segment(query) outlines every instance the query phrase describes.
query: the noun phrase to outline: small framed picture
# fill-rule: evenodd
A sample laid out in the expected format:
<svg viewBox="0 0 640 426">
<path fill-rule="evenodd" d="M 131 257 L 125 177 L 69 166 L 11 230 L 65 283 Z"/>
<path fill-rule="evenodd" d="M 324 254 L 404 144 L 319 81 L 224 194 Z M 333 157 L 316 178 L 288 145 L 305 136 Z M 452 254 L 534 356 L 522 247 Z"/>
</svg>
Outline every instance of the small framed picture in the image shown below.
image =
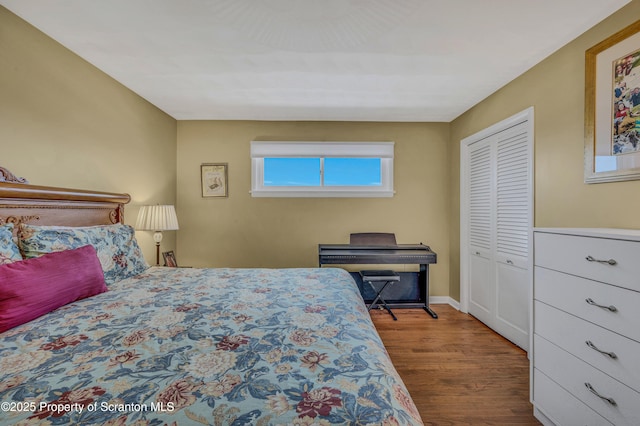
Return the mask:
<svg viewBox="0 0 640 426">
<path fill-rule="evenodd" d="M 176 260 L 175 255 L 173 251 L 167 251 L 169 252 L 164 252 L 162 253 L 164 260 L 164 266 L 169 267 L 178 267 Z"/>
<path fill-rule="evenodd" d="M 228 197 L 228 163 L 218 163 L 216 164 L 201 164 L 201 177 L 202 197 Z"/>
</svg>

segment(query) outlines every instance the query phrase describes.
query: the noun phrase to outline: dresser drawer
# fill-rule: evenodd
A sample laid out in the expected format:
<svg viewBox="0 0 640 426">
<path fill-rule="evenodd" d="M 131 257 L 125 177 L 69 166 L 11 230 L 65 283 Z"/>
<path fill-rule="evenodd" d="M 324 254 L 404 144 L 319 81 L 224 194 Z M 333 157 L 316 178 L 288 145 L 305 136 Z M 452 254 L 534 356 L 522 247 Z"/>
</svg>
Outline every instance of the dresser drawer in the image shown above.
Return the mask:
<svg viewBox="0 0 640 426">
<path fill-rule="evenodd" d="M 590 323 L 540 302 L 536 301 L 534 305 L 535 313 L 535 334 L 539 335 L 630 387 L 640 392 L 640 343 L 634 341 Z M 607 352 L 615 353 L 615 359 L 597 351 L 594 347 Z M 539 348 L 535 347 L 535 363 L 540 352 Z M 588 346 L 587 342 L 591 342 L 593 347 Z"/>
<path fill-rule="evenodd" d="M 589 365 L 555 345 L 538 336 L 534 336 L 534 344 L 536 348 L 536 368 L 541 372 L 554 379 L 557 384 L 615 425 L 631 425 L 636 426 L 640 424 L 640 393 L 635 392 L 616 380 Z M 611 402 L 603 399 L 610 398 Z M 596 391 L 600 396 L 596 395 Z"/>
<path fill-rule="evenodd" d="M 610 425 L 612 424 L 565 390 L 539 370 L 535 369 L 533 379 L 535 384 L 534 389 L 534 404 L 542 413 L 559 426 L 597 426 Z"/>
<path fill-rule="evenodd" d="M 535 252 L 534 256 L 536 265 L 586 278 L 640 291 L 640 246 L 637 242 L 600 238 L 536 232 L 534 236 Z M 615 265 L 599 262 L 597 260 L 605 261 L 614 260 Z M 589 257 L 592 261 L 587 260 Z"/>
<path fill-rule="evenodd" d="M 555 307 L 612 331 L 640 342 L 640 301 L 640 293 L 617 287 L 539 267 L 534 268 L 535 279 L 534 298 L 547 304 Z M 596 306 L 594 304 L 615 308 L 615 310 Z M 591 300 L 591 304 L 586 301 Z"/>
</svg>

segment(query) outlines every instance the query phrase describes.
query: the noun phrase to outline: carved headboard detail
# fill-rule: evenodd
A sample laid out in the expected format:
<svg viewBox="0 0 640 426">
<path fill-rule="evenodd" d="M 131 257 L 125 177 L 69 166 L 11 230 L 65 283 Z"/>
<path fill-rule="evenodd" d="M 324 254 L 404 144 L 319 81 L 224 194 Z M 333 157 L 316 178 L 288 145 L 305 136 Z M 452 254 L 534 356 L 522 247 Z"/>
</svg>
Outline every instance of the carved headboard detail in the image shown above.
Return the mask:
<svg viewBox="0 0 640 426">
<path fill-rule="evenodd" d="M 12 173 L 7 169 L 2 167 L 0 167 L 0 182 L 6 182 L 21 183 L 28 184 L 28 182 L 25 178 L 19 177 L 18 177 Z"/>
<path fill-rule="evenodd" d="M 8 223 L 13 223 L 16 228 L 19 224 L 24 223 L 31 223 L 36 222 L 39 220 L 39 216 L 9 216 L 5 218 L 1 217 L 0 218 L 0 225 L 2 225 Z"/>
<path fill-rule="evenodd" d="M 130 201 L 130 195 L 124 194 L 41 186 L 22 183 L 10 183 L 0 181 L 0 224 L 13 223 L 17 226 L 21 223 L 44 225 L 79 226 L 106 225 L 104 224 L 124 223 L 124 205 Z"/>
</svg>

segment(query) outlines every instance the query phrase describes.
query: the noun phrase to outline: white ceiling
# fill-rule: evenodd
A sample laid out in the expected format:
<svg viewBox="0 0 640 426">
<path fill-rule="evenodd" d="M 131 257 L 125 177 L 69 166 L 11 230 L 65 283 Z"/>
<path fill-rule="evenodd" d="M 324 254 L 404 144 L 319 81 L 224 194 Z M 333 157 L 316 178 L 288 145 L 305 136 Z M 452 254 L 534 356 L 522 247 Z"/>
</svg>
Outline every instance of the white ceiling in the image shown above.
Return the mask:
<svg viewBox="0 0 640 426">
<path fill-rule="evenodd" d="M 359 121 L 450 121 L 630 1 L 626 0 L 0 0 L 1 4 L 176 119 L 338 120 Z"/>
</svg>

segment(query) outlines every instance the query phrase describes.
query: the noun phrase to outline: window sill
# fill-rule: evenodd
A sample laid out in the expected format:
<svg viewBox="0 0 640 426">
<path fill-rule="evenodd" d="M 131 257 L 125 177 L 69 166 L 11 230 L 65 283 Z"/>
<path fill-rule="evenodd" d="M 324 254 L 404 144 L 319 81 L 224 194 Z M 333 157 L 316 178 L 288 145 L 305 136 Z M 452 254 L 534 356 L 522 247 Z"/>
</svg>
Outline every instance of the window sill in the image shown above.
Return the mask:
<svg viewBox="0 0 640 426">
<path fill-rule="evenodd" d="M 250 191 L 252 197 L 295 198 L 293 197 L 304 198 L 386 198 L 394 197 L 394 191 L 376 191 L 342 190 L 327 190 L 325 189 L 321 191 L 299 190 L 256 190 Z"/>
</svg>

